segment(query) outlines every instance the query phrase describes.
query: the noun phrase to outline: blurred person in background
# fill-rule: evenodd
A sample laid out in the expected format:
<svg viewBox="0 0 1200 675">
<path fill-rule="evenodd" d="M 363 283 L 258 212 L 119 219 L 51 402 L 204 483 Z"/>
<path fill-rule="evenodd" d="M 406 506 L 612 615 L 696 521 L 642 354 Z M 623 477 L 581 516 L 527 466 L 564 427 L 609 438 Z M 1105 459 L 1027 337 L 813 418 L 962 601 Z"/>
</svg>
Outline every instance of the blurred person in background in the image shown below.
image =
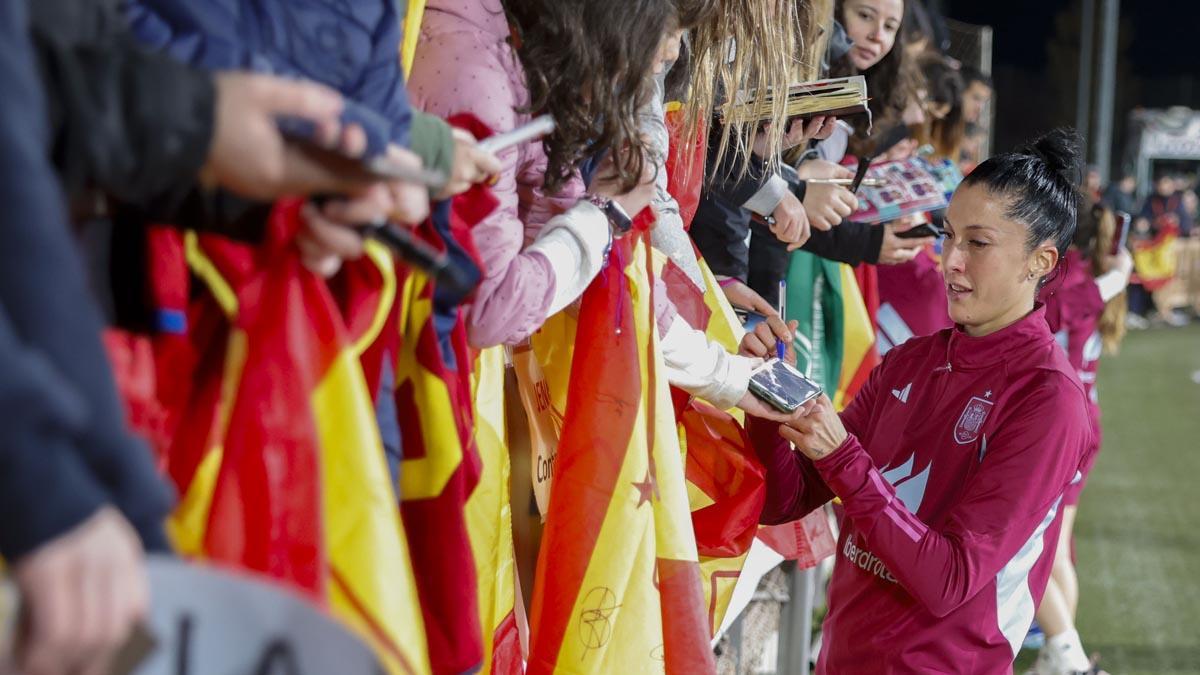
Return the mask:
<svg viewBox="0 0 1200 675">
<path fill-rule="evenodd" d="M 965 175 L 977 164 L 984 159 L 982 153 L 987 140 L 988 130 L 984 125 L 984 114 L 992 100 L 994 90 L 991 78 L 972 66 L 963 65 L 960 71 L 964 83 L 963 102 L 963 118 L 965 122 L 964 138 L 960 156 L 960 167 Z"/>
<path fill-rule="evenodd" d="M 1081 188 L 1086 198 L 1092 203 L 1100 201 L 1102 197 L 1102 178 L 1099 168 L 1094 165 L 1088 165 L 1085 171 L 1084 181 Z"/>
<path fill-rule="evenodd" d="M 965 65 L 960 69 L 964 84 L 963 105 L 963 114 L 965 121 L 969 124 L 980 124 L 993 95 L 993 86 L 991 78 L 972 66 Z"/>
<path fill-rule="evenodd" d="M 1096 386 L 1099 358 L 1103 352 L 1115 354 L 1124 335 L 1126 303 L 1124 295 L 1134 263 L 1128 251 L 1120 250 L 1115 257 L 1109 254 L 1116 232 L 1117 221 L 1112 211 L 1098 205 L 1083 208 L 1061 279 L 1049 285 L 1042 293 L 1048 325 L 1079 377 L 1087 394 L 1092 439 L 1079 470 L 1063 497 L 1063 524 L 1046 593 L 1036 615 L 1046 641 L 1031 672 L 1035 675 L 1071 675 L 1082 672 L 1096 672 L 1083 647 L 1075 622 L 1079 598 L 1079 588 L 1073 554 L 1073 529 L 1080 497 L 1101 447 L 1100 409 Z"/>
<path fill-rule="evenodd" d="M 1154 293 L 1173 281 L 1176 271 L 1176 242 L 1179 237 L 1187 237 L 1192 231 L 1192 220 L 1185 209 L 1183 196 L 1179 189 L 1177 177 L 1164 172 L 1155 181 L 1155 191 L 1146 200 L 1134 221 L 1133 230 L 1130 234 L 1130 243 L 1133 251 L 1137 276 L 1129 291 L 1129 315 L 1127 321 L 1130 328 L 1141 329 L 1149 326 L 1149 313 L 1152 308 L 1156 310 L 1158 318 L 1168 325 L 1177 327 L 1188 324 L 1187 318 L 1172 308 L 1159 305 L 1160 297 Z"/>
<path fill-rule="evenodd" d="M 1177 229 L 1180 236 L 1189 236 L 1193 227 L 1193 220 L 1185 208 L 1183 192 L 1178 178 L 1171 174 L 1162 174 L 1155 180 L 1154 193 L 1147 197 L 1138 215 L 1144 224 L 1138 228 L 1139 233 L 1148 233 L 1153 236 L 1168 228 Z"/>
<path fill-rule="evenodd" d="M 958 161 L 966 132 L 966 121 L 964 111 L 964 87 L 961 75 L 950 60 L 940 54 L 930 53 L 923 56 L 919 63 L 925 83 L 923 105 L 927 118 L 917 135 L 921 145 L 928 144 L 933 148 L 932 158 Z"/>
<path fill-rule="evenodd" d="M 1117 180 L 1110 183 L 1104 191 L 1102 202 L 1112 210 L 1132 214 L 1137 213 L 1136 202 L 1136 178 L 1131 172 L 1123 172 Z"/>
</svg>

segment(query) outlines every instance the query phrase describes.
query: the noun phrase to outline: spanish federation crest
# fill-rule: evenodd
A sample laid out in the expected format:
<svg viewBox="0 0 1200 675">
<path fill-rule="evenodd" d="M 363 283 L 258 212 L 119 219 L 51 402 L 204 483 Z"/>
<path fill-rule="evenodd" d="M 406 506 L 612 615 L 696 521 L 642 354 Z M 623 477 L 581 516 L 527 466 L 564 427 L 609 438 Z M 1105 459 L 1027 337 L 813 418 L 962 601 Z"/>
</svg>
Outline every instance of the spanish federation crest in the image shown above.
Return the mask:
<svg viewBox="0 0 1200 675">
<path fill-rule="evenodd" d="M 954 429 L 954 439 L 959 444 L 967 444 L 973 442 L 979 437 L 980 431 L 990 412 L 993 405 L 992 401 L 977 397 L 972 397 L 959 418 Z"/>
</svg>

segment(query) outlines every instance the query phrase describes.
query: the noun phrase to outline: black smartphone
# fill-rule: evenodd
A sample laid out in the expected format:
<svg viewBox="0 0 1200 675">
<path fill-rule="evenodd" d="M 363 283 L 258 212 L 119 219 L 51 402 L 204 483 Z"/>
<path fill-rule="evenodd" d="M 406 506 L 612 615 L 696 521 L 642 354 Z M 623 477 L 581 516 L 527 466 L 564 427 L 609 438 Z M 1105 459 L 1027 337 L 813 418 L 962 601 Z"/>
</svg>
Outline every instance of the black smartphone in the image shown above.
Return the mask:
<svg viewBox="0 0 1200 675">
<path fill-rule="evenodd" d="M 792 413 L 806 403 L 821 395 L 822 388 L 803 374 L 792 365 L 778 359 L 771 359 L 752 371 L 748 389 L 756 396 L 784 413 Z"/>
<path fill-rule="evenodd" d="M 940 237 L 945 235 L 945 231 L 933 224 L 929 223 L 923 223 L 912 228 L 901 232 L 896 232 L 895 237 L 903 239 L 914 239 L 928 237 Z"/>
</svg>

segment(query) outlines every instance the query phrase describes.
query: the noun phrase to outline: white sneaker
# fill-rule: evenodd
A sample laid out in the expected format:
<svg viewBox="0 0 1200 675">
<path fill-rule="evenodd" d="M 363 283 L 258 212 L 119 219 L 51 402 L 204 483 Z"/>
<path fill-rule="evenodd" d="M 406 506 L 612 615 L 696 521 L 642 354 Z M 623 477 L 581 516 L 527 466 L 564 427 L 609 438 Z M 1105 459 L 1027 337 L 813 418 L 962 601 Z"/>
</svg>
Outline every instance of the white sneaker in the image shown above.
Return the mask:
<svg viewBox="0 0 1200 675">
<path fill-rule="evenodd" d="M 1026 675 L 1060 675 L 1066 672 L 1064 664 L 1057 663 L 1062 659 L 1056 657 L 1056 650 L 1044 645 L 1038 652 L 1038 657 Z"/>
<path fill-rule="evenodd" d="M 1176 311 L 1171 311 L 1166 313 L 1163 317 L 1164 322 L 1168 325 L 1174 327 L 1182 327 L 1189 324 L 1189 320 L 1186 315 Z"/>
<path fill-rule="evenodd" d="M 1137 314 L 1129 313 L 1126 317 L 1126 328 L 1134 330 L 1143 330 L 1149 328 L 1149 321 L 1145 318 Z"/>
<path fill-rule="evenodd" d="M 1037 659 L 1026 675 L 1070 675 L 1085 674 L 1093 671 L 1082 671 L 1074 669 L 1067 661 L 1065 650 L 1057 650 L 1047 645 L 1039 650 Z"/>
</svg>

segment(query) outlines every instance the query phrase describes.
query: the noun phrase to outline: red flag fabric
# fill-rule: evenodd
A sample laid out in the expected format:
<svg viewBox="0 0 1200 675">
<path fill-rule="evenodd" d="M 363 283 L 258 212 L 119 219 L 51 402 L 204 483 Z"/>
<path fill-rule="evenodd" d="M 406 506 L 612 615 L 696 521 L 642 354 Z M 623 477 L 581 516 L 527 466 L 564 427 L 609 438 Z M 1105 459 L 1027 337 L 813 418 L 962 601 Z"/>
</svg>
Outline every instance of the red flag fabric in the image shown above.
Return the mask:
<svg viewBox="0 0 1200 675">
<path fill-rule="evenodd" d="M 302 593 L 337 616 L 375 648 L 391 673 L 423 673 L 429 670 L 424 631 L 394 493 L 388 481 L 379 434 L 359 360 L 360 353 L 325 282 L 304 269 L 291 242 L 299 225 L 300 200 L 278 203 L 270 218 L 266 244 L 255 248 L 216 239 L 200 244 L 196 237 L 188 237 L 188 260 L 212 292 L 194 308 L 190 339 L 197 345 L 196 383 L 182 413 L 168 467 L 184 498 L 172 520 L 172 532 L 182 552 L 226 565 L 259 571 Z M 385 315 L 384 293 L 369 292 L 345 302 L 352 323 L 357 312 Z M 390 260 L 373 249 L 360 264 L 377 270 L 376 289 L 391 288 Z"/>
<path fill-rule="evenodd" d="M 412 548 L 412 556 L 434 673 L 463 673 L 483 664 L 484 638 L 480 618 L 476 564 L 469 533 L 468 500 L 481 479 L 482 463 L 475 436 L 471 378 L 475 355 L 468 345 L 458 298 L 443 297 L 424 274 L 409 270 L 401 273 L 401 290 L 395 327 L 400 337 L 395 360 L 395 401 L 400 425 L 403 453 L 399 477 L 401 514 Z M 493 211 L 498 202 L 486 187 L 480 185 L 436 208 L 432 218 L 417 232 L 466 264 L 476 259 L 469 229 Z M 468 116 L 456 116 L 450 122 L 467 128 L 480 138 L 491 132 Z"/>
</svg>

